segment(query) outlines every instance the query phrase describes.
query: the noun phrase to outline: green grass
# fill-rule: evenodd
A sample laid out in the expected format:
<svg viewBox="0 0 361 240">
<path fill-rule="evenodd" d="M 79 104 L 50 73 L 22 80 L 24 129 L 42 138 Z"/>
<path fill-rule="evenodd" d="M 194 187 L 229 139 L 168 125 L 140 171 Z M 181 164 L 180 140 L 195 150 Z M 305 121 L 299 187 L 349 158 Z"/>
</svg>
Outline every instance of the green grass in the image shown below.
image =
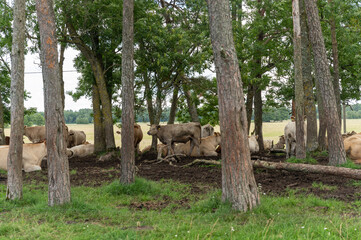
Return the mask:
<svg viewBox="0 0 361 240">
<path fill-rule="evenodd" d="M 361 169 L 361 165 L 356 164 L 351 160 L 348 158 L 347 157 L 347 162 L 344 164 L 338 165 L 341 167 L 349 168 L 354 169 Z"/>
<path fill-rule="evenodd" d="M 283 197 L 278 197 L 263 195 L 261 199 L 261 205 L 245 214 L 232 209 L 230 203 L 222 203 L 221 190 L 212 190 L 208 193 L 194 195 L 190 193 L 190 186 L 171 181 L 153 182 L 137 178 L 134 184 L 126 186 L 115 182 L 99 188 L 81 187 L 72 187 L 72 202 L 62 206 L 51 207 L 47 206 L 47 185 L 24 185 L 24 199 L 13 202 L 0 199 L 0 239 L 344 239 L 360 239 L 361 235 L 359 231 L 361 224 L 360 218 L 361 202 L 347 203 L 331 200 L 323 200 L 313 196 L 296 195 L 291 191 Z M 5 197 L 6 185 L 0 185 L 0 194 Z M 325 187 L 315 182 L 315 187 Z M 145 206 L 154 206 L 149 209 Z"/>
<path fill-rule="evenodd" d="M 317 189 L 323 190 L 332 191 L 337 189 L 337 186 L 333 186 L 325 185 L 321 182 L 314 182 L 313 184 L 312 182 L 312 187 L 315 188 L 319 188 Z"/>
<path fill-rule="evenodd" d="M 308 155 L 307 156 L 305 159 L 299 159 L 294 156 L 291 157 L 286 160 L 286 162 L 292 163 L 296 163 L 311 164 L 316 164 L 318 163 L 317 160 Z"/>
</svg>

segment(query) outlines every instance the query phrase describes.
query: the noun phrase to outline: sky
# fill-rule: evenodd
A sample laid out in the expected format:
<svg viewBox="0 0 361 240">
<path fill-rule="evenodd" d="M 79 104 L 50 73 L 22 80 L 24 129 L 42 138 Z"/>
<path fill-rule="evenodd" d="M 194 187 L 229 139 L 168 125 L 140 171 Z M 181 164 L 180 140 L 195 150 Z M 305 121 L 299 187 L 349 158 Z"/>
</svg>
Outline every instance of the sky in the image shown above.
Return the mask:
<svg viewBox="0 0 361 240">
<path fill-rule="evenodd" d="M 38 112 L 44 112 L 44 104 L 43 83 L 40 62 L 39 54 L 29 54 L 25 56 L 25 73 L 24 86 L 26 91 L 30 92 L 30 98 L 26 100 L 24 104 L 26 108 L 36 107 Z M 65 50 L 65 58 L 63 70 L 64 85 L 65 91 L 73 90 L 77 87 L 79 74 L 73 66 L 73 60 L 79 51 L 69 48 Z M 65 110 L 72 110 L 77 111 L 83 108 L 91 108 L 91 100 L 83 97 L 76 102 L 73 101 L 72 97 L 65 93 Z"/>
</svg>

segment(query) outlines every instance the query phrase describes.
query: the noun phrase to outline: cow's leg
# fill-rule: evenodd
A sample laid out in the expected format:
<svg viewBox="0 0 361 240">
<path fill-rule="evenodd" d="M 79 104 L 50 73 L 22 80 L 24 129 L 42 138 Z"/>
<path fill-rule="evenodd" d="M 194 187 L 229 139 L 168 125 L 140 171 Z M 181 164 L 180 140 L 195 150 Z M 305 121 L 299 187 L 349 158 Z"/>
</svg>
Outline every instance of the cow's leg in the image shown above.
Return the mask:
<svg viewBox="0 0 361 240">
<path fill-rule="evenodd" d="M 289 147 L 290 149 L 289 144 L 289 140 L 286 136 L 285 140 L 286 150 L 286 159 L 290 158 L 289 157 L 289 149 L 290 151 Z"/>
<path fill-rule="evenodd" d="M 190 141 L 190 151 L 189 155 L 190 157 L 192 153 L 195 146 L 195 144 L 198 148 L 198 156 L 201 156 L 200 152 L 200 148 L 199 144 L 198 139 L 194 138 L 191 138 Z"/>
</svg>

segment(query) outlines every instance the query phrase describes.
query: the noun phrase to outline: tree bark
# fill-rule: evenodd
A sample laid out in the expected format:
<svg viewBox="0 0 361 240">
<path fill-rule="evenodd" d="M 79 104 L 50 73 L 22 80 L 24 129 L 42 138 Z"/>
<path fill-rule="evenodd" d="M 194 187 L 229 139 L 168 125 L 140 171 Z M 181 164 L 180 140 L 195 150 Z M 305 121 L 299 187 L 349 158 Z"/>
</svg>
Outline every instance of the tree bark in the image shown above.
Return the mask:
<svg viewBox="0 0 361 240">
<path fill-rule="evenodd" d="M 299 4 L 299 0 L 293 0 L 292 3 L 293 27 L 293 31 L 294 39 L 293 37 L 294 51 L 294 58 L 295 80 L 295 91 L 296 113 L 296 139 L 297 137 L 296 146 L 296 158 L 301 159 L 306 158 L 305 139 L 304 138 L 305 134 L 304 123 L 304 91 L 302 71 L 302 57 L 301 34 L 300 13 Z"/>
<path fill-rule="evenodd" d="M 304 0 L 300 0 L 299 3 L 300 7 L 301 21 L 301 34 L 302 56 L 302 75 L 304 87 L 304 105 L 305 113 L 307 120 L 307 137 L 306 150 L 309 152 L 314 151 L 318 148 L 317 133 L 317 115 L 316 111 L 315 98 L 313 90 L 314 86 L 312 74 L 312 57 L 311 48 L 308 35 L 307 18 L 304 4 Z"/>
<path fill-rule="evenodd" d="M 252 160 L 252 164 L 254 168 L 263 168 L 277 170 L 281 170 L 301 172 L 310 173 L 325 174 L 338 176 L 355 179 L 361 179 L 361 171 L 357 169 L 353 169 L 340 167 L 328 166 L 319 165 L 301 164 L 290 163 L 280 162 L 272 162 L 257 160 Z M 191 166 L 197 164 L 201 164 L 199 163 L 205 164 L 220 165 L 221 163 L 220 161 L 210 160 L 196 159 L 192 162 L 181 166 L 182 168 Z"/>
<path fill-rule="evenodd" d="M 5 140 L 4 125 L 4 107 L 1 94 L 0 95 L 0 145 L 4 145 L 5 144 Z"/>
<path fill-rule="evenodd" d="M 243 92 L 241 77 L 233 38 L 229 5 L 228 0 L 207 0 L 209 15 L 211 38 L 215 62 L 218 89 L 220 122 L 220 127 L 222 134 L 222 197 L 223 201 L 229 201 L 234 209 L 244 211 L 249 210 L 260 204 L 260 200 L 254 175 L 251 163 L 247 132 L 247 122 Z"/>
<path fill-rule="evenodd" d="M 93 109 L 94 117 L 94 152 L 97 153 L 106 151 L 106 148 L 105 135 L 102 117 L 102 113 L 101 109 L 100 98 L 98 88 L 94 82 L 93 87 L 92 95 L 93 93 L 92 100 Z"/>
<path fill-rule="evenodd" d="M 61 88 L 61 97 L 62 101 L 63 109 L 65 108 L 65 96 L 64 87 L 63 70 L 64 62 L 65 58 L 64 56 L 66 45 L 66 41 L 62 41 L 60 44 L 60 50 L 59 65 L 59 69 Z M 62 28 L 62 34 L 63 38 L 66 38 L 66 29 L 65 24 Z"/>
<path fill-rule="evenodd" d="M 256 86 L 254 88 L 254 117 L 255 131 L 255 135 L 259 137 L 257 139 L 259 146 L 259 152 L 263 153 L 262 152 L 264 151 L 263 134 L 262 127 L 263 123 L 262 118 L 262 110 L 263 106 L 262 99 L 262 92 L 260 88 Z"/>
<path fill-rule="evenodd" d="M 179 84 L 175 84 L 174 86 L 173 93 L 172 101 L 170 110 L 169 119 L 167 124 L 173 124 L 175 123 L 175 119 L 177 108 L 178 96 L 179 88 Z"/>
<path fill-rule="evenodd" d="M 25 24 L 26 20 L 25 13 L 25 0 L 15 0 L 14 5 L 14 13 L 13 34 L 11 60 L 11 90 L 10 94 L 11 102 L 11 131 L 10 135 L 11 139 L 7 162 L 7 189 L 6 198 L 9 200 L 21 199 L 23 194 L 22 191 L 22 169 L 23 147 L 24 105 L 24 62 L 25 40 Z"/>
<path fill-rule="evenodd" d="M 249 136 L 250 132 L 250 129 L 252 116 L 253 110 L 254 92 L 254 86 L 251 84 L 249 84 L 247 94 L 246 105 L 247 121 L 248 125 L 248 129 L 247 133 Z"/>
<path fill-rule="evenodd" d="M 189 112 L 191 119 L 192 122 L 200 122 L 199 117 L 197 111 L 196 105 L 194 103 L 192 99 L 190 90 L 184 85 L 183 86 L 183 90 L 187 103 L 189 111 Z"/>
<path fill-rule="evenodd" d="M 333 79 L 333 84 L 335 95 L 338 114 L 340 126 L 341 128 L 341 122 L 342 124 L 341 117 L 341 109 L 340 88 L 340 83 L 339 79 L 340 79 L 339 69 L 338 50 L 338 46 L 336 34 L 336 24 L 335 17 L 333 13 L 333 11 L 331 11 L 330 23 L 331 35 L 332 47 L 333 67 L 334 72 Z M 331 6 L 332 9 L 334 5 L 334 4 L 333 0 L 328 0 L 328 2 Z"/>
<path fill-rule="evenodd" d="M 309 29 L 309 33 L 313 51 L 315 62 L 316 77 L 318 78 L 320 87 L 322 100 L 323 100 L 324 112 L 327 112 L 327 131 L 329 151 L 329 165 L 338 165 L 346 163 L 346 156 L 343 142 L 340 130 L 340 124 L 337 109 L 336 101 L 330 72 L 327 60 L 327 56 L 318 13 L 318 9 L 315 0 L 305 0 L 305 3 Z"/>
<path fill-rule="evenodd" d="M 51 206 L 64 204 L 70 202 L 71 198 L 70 185 L 69 168 L 68 159 L 66 153 L 66 132 L 64 118 L 63 108 L 61 99 L 60 80 L 58 59 L 55 17 L 52 0 L 36 0 L 36 7 L 40 33 L 41 53 L 41 58 L 44 87 L 44 103 L 45 109 L 47 157 L 49 185 L 48 200 L 48 204 Z"/>
<path fill-rule="evenodd" d="M 134 29 L 133 25 L 134 9 L 134 0 L 125 0 L 123 3 L 123 20 L 122 39 L 123 43 L 122 62 L 122 123 L 121 140 L 122 144 L 121 151 L 121 173 L 120 182 L 124 184 L 130 184 L 134 182 L 135 174 L 134 128 L 134 68 L 133 64 L 134 54 Z"/>
<path fill-rule="evenodd" d="M 346 133 L 347 132 L 346 123 L 346 104 L 343 104 L 343 132 Z"/>
</svg>

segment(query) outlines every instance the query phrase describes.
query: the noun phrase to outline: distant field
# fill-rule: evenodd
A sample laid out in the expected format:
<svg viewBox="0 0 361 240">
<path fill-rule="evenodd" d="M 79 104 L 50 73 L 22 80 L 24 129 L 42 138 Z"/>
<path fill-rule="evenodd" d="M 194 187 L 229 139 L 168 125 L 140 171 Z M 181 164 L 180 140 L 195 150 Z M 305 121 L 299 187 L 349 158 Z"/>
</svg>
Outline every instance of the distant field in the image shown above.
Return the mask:
<svg viewBox="0 0 361 240">
<path fill-rule="evenodd" d="M 283 135 L 283 130 L 285 126 L 289 121 L 281 121 L 283 122 L 263 123 L 263 129 L 264 139 L 268 139 L 278 141 L 278 136 Z M 94 133 L 93 124 L 68 124 L 69 129 L 77 130 L 81 130 L 85 132 L 87 137 L 87 141 L 94 143 Z M 151 137 L 146 133 L 149 129 L 148 123 L 139 123 L 142 129 L 143 133 L 143 139 L 140 145 L 140 150 L 151 144 Z M 347 128 L 347 132 L 354 131 L 361 132 L 361 119 L 348 119 L 346 124 Z M 120 130 L 118 127 L 114 126 L 115 140 L 117 146 L 121 146 L 121 136 L 115 132 Z M 5 135 L 10 136 L 10 130 L 8 127 L 5 131 Z M 219 132 L 220 130 L 219 126 L 215 126 L 215 131 Z M 23 140 L 27 143 L 30 142 L 25 136 Z M 254 123 L 251 124 L 251 129 L 254 129 Z"/>
</svg>

